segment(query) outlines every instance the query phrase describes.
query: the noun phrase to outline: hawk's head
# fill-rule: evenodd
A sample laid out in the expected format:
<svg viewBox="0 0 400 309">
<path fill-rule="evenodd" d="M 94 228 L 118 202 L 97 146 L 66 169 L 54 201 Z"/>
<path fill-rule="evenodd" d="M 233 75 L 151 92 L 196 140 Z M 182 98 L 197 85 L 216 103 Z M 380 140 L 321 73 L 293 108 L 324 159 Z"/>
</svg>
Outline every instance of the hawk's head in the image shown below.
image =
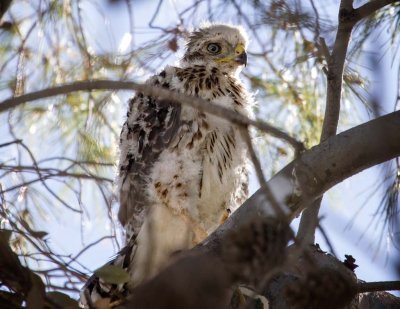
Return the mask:
<svg viewBox="0 0 400 309">
<path fill-rule="evenodd" d="M 213 64 L 225 71 L 235 71 L 240 67 L 247 64 L 247 57 L 246 50 L 248 42 L 247 37 L 243 29 L 240 27 L 222 24 L 212 24 L 204 26 L 190 34 L 187 45 L 187 49 L 183 58 L 183 60 L 190 62 L 197 60 L 205 61 Z"/>
</svg>

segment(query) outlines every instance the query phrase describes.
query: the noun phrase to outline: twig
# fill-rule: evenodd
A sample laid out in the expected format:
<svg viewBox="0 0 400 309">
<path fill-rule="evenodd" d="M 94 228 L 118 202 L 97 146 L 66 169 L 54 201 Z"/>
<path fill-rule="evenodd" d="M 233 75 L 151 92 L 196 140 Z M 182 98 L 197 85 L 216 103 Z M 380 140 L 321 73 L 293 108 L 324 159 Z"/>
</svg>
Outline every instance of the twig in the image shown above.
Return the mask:
<svg viewBox="0 0 400 309">
<path fill-rule="evenodd" d="M 329 49 L 326 43 L 325 38 L 321 37 L 319 39 L 321 48 L 323 53 L 325 57 L 327 62 L 329 62 L 329 60 L 331 56 L 329 50 Z"/>
<path fill-rule="evenodd" d="M 181 104 L 188 105 L 206 113 L 226 119 L 233 123 L 246 126 L 251 125 L 262 131 L 284 140 L 299 152 L 304 150 L 303 144 L 279 129 L 259 120 L 251 119 L 230 109 L 214 104 L 200 98 L 187 95 L 174 91 L 167 90 L 167 89 L 150 85 L 127 81 L 95 80 L 76 82 L 42 90 L 7 99 L 0 103 L 0 113 L 16 107 L 24 103 L 53 96 L 79 91 L 100 90 L 135 90 L 149 96 L 157 97 L 161 99 L 167 99 Z"/>
<path fill-rule="evenodd" d="M 320 223 L 318 223 L 318 227 L 324 239 L 327 244 L 332 255 L 337 258 L 337 255 L 331 242 L 325 230 Z"/>
<path fill-rule="evenodd" d="M 320 20 L 319 13 L 314 2 L 314 0 L 310 0 L 311 5 L 315 15 L 315 30 L 314 39 L 317 44 L 317 41 L 320 36 L 321 29 L 320 26 Z"/>
<path fill-rule="evenodd" d="M 18 144 L 22 142 L 22 140 L 15 140 L 10 142 L 9 142 L 1 144 L 0 143 L 0 148 L 3 147 L 4 147 L 14 144 Z"/>
<path fill-rule="evenodd" d="M 42 179 L 44 177 L 48 178 L 49 177 L 68 177 L 98 181 L 114 183 L 114 180 L 106 177 L 97 176 L 91 173 L 83 174 L 85 173 L 69 172 L 67 170 L 63 170 L 52 168 L 44 168 L 28 166 L 15 165 L 6 165 L 0 164 L 0 169 L 6 169 L 10 171 L 17 171 L 21 172 L 30 171 L 35 171 L 35 172 L 39 171 L 42 173 L 46 173 L 46 175 L 42 175 Z"/>
<path fill-rule="evenodd" d="M 277 216 L 283 217 L 284 213 L 279 203 L 276 199 L 274 195 L 266 181 L 265 177 L 263 173 L 261 164 L 254 149 L 248 129 L 248 127 L 240 129 L 241 135 L 245 142 L 249 152 L 253 165 L 255 169 L 258 180 L 262 190 L 265 194 L 266 198 L 270 201 L 272 206 L 275 211 Z"/>
</svg>

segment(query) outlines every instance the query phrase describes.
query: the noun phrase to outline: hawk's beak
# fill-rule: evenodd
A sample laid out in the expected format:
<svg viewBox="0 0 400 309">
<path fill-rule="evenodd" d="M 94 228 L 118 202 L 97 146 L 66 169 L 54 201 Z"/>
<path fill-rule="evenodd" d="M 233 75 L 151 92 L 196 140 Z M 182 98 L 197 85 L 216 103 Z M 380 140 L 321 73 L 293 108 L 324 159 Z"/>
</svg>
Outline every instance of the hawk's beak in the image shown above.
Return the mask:
<svg viewBox="0 0 400 309">
<path fill-rule="evenodd" d="M 247 63 L 247 56 L 246 52 L 241 53 L 239 56 L 238 55 L 235 59 L 235 60 L 238 64 L 245 65 L 246 67 Z"/>
<path fill-rule="evenodd" d="M 236 63 L 247 66 L 247 55 L 244 48 L 243 44 L 238 44 L 235 49 L 235 57 L 234 59 Z"/>
</svg>

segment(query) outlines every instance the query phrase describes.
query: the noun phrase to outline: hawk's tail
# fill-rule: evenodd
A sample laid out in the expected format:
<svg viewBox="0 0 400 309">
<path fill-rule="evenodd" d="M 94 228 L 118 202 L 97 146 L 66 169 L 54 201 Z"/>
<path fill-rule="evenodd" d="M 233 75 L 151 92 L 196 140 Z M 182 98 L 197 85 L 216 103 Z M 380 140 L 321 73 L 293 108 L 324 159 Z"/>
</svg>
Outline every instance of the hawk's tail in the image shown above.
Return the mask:
<svg viewBox="0 0 400 309">
<path fill-rule="evenodd" d="M 126 298 L 129 292 L 128 283 L 120 284 L 113 284 L 105 282 L 102 278 L 100 278 L 94 273 L 87 281 L 80 292 L 80 307 L 87 309 L 107 306 L 110 308 L 119 304 Z M 115 258 L 103 266 L 112 265 L 120 267 L 126 271 L 129 272 L 130 263 L 133 257 L 134 252 L 135 242 L 130 241 L 127 246 L 120 251 Z"/>
</svg>

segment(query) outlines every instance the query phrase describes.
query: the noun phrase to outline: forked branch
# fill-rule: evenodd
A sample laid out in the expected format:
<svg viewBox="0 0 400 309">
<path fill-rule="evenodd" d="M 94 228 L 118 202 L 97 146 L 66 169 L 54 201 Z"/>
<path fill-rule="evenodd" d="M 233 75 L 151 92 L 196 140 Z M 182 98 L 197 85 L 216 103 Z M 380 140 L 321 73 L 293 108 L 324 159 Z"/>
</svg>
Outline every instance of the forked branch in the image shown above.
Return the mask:
<svg viewBox="0 0 400 309">
<path fill-rule="evenodd" d="M 338 29 L 332 51 L 327 60 L 328 65 L 327 70 L 327 93 L 325 114 L 321 136 L 321 142 L 336 134 L 338 124 L 340 109 L 344 68 L 347 51 L 351 35 L 353 28 L 357 22 L 389 4 L 400 2 L 399 0 L 378 0 L 370 2 L 356 9 L 353 8 L 353 0 L 342 0 L 340 4 L 338 20 Z M 316 230 L 318 225 L 318 215 L 321 203 L 321 198 L 315 201 L 313 206 L 305 210 L 301 217 L 298 234 L 297 237 L 306 243 L 314 243 Z"/>
</svg>

